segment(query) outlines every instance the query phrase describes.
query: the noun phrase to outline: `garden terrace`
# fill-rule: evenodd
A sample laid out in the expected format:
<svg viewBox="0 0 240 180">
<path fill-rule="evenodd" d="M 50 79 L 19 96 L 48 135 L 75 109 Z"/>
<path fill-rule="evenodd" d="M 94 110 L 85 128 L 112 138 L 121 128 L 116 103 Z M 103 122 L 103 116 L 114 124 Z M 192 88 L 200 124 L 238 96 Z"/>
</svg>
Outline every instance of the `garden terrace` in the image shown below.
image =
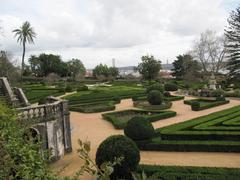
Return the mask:
<svg viewBox="0 0 240 180">
<path fill-rule="evenodd" d="M 240 152 L 240 105 L 232 108 L 217 112 L 204 116 L 193 119 L 192 120 L 162 128 L 156 130 L 157 136 L 147 141 L 137 142 L 140 149 L 145 150 L 175 151 L 189 151 L 230 152 Z"/>
<path fill-rule="evenodd" d="M 191 107 L 193 111 L 197 111 L 206 109 L 229 103 L 229 100 L 224 100 L 226 99 L 221 100 L 209 99 L 194 99 L 192 100 L 186 100 L 185 99 L 184 104 L 191 105 Z"/>
<path fill-rule="evenodd" d="M 111 101 L 115 99 L 117 97 L 121 99 L 130 98 L 135 95 L 139 95 L 139 96 L 144 94 L 144 89 L 141 87 L 116 86 L 112 86 L 110 87 L 98 87 L 92 88 L 87 91 L 85 91 L 79 92 L 68 96 L 64 98 L 68 100 L 70 105 L 76 104 L 80 104 L 97 102 L 106 101 Z"/>
<path fill-rule="evenodd" d="M 126 125 L 128 121 L 132 118 L 136 116 L 143 116 L 147 120 L 151 122 L 157 121 L 163 119 L 165 119 L 171 117 L 176 116 L 176 112 L 172 111 L 159 111 L 141 110 L 122 110 L 124 111 L 120 111 L 108 113 L 102 114 L 102 117 L 106 120 L 112 123 L 115 128 L 118 129 L 123 129 Z"/>
</svg>

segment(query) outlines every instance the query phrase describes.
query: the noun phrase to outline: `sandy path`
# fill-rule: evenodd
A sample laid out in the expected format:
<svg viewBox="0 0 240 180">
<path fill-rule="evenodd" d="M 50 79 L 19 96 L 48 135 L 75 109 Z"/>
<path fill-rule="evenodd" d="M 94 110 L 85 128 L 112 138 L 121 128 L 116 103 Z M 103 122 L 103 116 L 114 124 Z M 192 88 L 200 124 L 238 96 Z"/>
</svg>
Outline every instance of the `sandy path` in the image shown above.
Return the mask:
<svg viewBox="0 0 240 180">
<path fill-rule="evenodd" d="M 101 113 L 85 114 L 83 113 L 71 112 L 71 125 L 73 128 L 72 133 L 72 137 L 73 153 L 69 154 L 65 156 L 60 160 L 53 164 L 52 167 L 55 171 L 64 168 L 59 175 L 69 176 L 67 175 L 73 175 L 76 170 L 81 166 L 82 162 L 77 156 L 76 149 L 78 148 L 77 139 L 87 140 L 91 141 L 91 156 L 94 160 L 97 148 L 102 141 L 106 138 L 111 135 L 118 134 L 123 134 L 123 131 L 114 129 L 111 123 L 102 119 L 101 117 Z M 141 154 L 141 163 L 148 164 L 168 165 L 195 166 L 223 167 L 240 167 L 240 154 L 236 153 L 216 153 L 194 152 L 164 152 L 142 151 Z M 176 111 L 178 115 L 175 117 L 155 122 L 153 124 L 155 128 L 161 127 L 180 122 L 186 121 L 190 119 L 235 106 L 240 105 L 240 101 L 232 99 L 229 104 L 224 105 L 209 109 L 197 112 L 191 110 L 190 106 L 184 105 L 182 100 L 173 102 L 172 110 Z M 132 102 L 129 98 L 128 100 L 122 100 L 121 104 L 118 104 L 116 108 L 118 110 L 133 108 Z M 187 99 L 191 99 L 189 96 Z M 89 179 L 85 177 L 84 179 Z"/>
</svg>

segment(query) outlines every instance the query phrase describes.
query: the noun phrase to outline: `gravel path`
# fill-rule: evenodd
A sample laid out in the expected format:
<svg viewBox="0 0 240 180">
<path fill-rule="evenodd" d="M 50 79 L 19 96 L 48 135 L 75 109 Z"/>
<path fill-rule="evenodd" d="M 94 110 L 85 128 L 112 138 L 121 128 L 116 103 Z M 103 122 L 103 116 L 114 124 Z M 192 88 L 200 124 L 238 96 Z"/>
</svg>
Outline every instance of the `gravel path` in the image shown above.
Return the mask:
<svg viewBox="0 0 240 180">
<path fill-rule="evenodd" d="M 83 113 L 71 112 L 72 139 L 73 152 L 65 156 L 61 159 L 52 165 L 53 170 L 61 170 L 60 175 L 68 176 L 69 175 L 73 175 L 76 170 L 81 166 L 82 162 L 78 157 L 76 150 L 78 148 L 77 139 L 85 140 L 86 139 L 91 142 L 91 156 L 94 160 L 97 148 L 102 141 L 106 138 L 111 135 L 118 134 L 123 134 L 123 130 L 115 130 L 111 123 L 102 119 L 101 113 L 85 114 Z M 142 151 L 141 154 L 141 163 L 146 164 L 170 165 L 183 166 L 197 166 L 220 167 L 236 167 L 240 168 L 240 153 L 231 153 L 185 152 L 164 152 Z M 232 99 L 229 104 L 224 105 L 213 108 L 200 111 L 191 111 L 190 105 L 184 105 L 182 100 L 173 102 L 172 110 L 176 111 L 178 115 L 174 117 L 159 121 L 153 123 L 154 127 L 157 128 L 189 120 L 193 118 L 205 115 L 235 106 L 240 105 L 240 101 Z M 116 106 L 116 110 L 121 110 L 126 109 L 133 108 L 131 99 L 122 100 L 122 102 Z M 187 97 L 186 99 L 191 99 L 191 97 Z M 84 179 L 88 179 L 86 176 Z"/>
</svg>

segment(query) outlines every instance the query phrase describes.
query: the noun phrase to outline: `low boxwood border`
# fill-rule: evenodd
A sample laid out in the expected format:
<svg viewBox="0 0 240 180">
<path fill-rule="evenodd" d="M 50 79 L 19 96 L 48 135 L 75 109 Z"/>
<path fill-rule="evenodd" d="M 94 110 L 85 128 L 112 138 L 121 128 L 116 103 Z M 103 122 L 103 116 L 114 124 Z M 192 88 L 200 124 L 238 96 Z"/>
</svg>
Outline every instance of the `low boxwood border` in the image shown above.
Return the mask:
<svg viewBox="0 0 240 180">
<path fill-rule="evenodd" d="M 236 168 L 225 168 L 205 167 L 201 167 L 181 166 L 166 166 L 152 165 L 148 165 L 140 164 L 138 168 L 137 172 L 140 173 L 144 172 L 148 177 L 153 176 L 155 176 L 151 178 L 155 179 L 174 180 L 182 179 L 181 180 L 199 179 L 214 180 L 236 179 L 239 179 L 240 173 L 240 169 Z"/>
<path fill-rule="evenodd" d="M 184 100 L 184 104 L 191 105 L 191 109 L 194 111 L 198 111 L 207 109 L 218 106 L 222 105 L 227 104 L 231 101 L 227 100 L 221 101 L 216 100 L 198 99 L 195 99 L 191 100 Z M 201 106 L 201 102 L 199 101 L 205 101 L 210 103 L 202 105 Z M 199 102 L 199 105 L 195 103 Z"/>
<path fill-rule="evenodd" d="M 92 104 L 94 103 L 82 104 L 78 104 L 70 106 L 69 109 L 71 111 L 87 113 L 92 113 L 108 111 L 115 110 L 115 106 L 113 102 L 101 102 L 103 103 L 98 103 Z"/>
<path fill-rule="evenodd" d="M 150 116 L 146 117 L 146 120 L 149 120 L 151 122 L 157 121 L 159 120 L 168 118 L 176 116 L 176 112 L 172 111 L 160 111 L 146 110 L 142 110 L 128 109 L 130 110 L 119 111 L 108 113 L 102 114 L 103 119 L 104 119 L 112 123 L 116 130 L 117 129 L 123 129 L 126 125 L 127 124 L 120 121 L 115 115 L 120 112 L 126 112 L 126 113 L 131 111 L 140 112 L 147 112 L 160 113 L 158 114 L 154 114 Z"/>
<path fill-rule="evenodd" d="M 162 104 L 160 105 L 155 105 L 147 104 L 149 105 L 145 105 L 143 104 L 147 102 L 145 101 L 134 101 L 133 104 L 134 107 L 146 110 L 161 110 L 168 109 L 172 107 L 172 102 L 166 101 Z"/>
</svg>

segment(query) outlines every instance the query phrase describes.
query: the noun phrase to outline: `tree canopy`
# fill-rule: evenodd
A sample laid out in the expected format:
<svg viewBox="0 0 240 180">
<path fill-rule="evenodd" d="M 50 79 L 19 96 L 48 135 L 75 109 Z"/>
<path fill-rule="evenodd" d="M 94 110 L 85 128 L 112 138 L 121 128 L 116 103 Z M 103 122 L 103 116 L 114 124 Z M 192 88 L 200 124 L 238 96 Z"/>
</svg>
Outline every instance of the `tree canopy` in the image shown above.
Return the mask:
<svg viewBox="0 0 240 180">
<path fill-rule="evenodd" d="M 96 66 L 93 70 L 93 76 L 98 79 L 103 80 L 108 80 L 106 79 L 110 80 L 114 79 L 118 76 L 119 72 L 117 68 L 115 67 L 109 67 L 106 65 L 100 64 Z"/>
<path fill-rule="evenodd" d="M 142 75 L 143 79 L 151 81 L 152 80 L 156 79 L 158 77 L 160 69 L 161 69 L 161 61 L 155 59 L 154 56 L 150 56 L 146 55 L 148 56 L 142 56 L 141 60 L 143 61 L 137 65 L 139 66 L 137 68 L 140 74 Z"/>
<path fill-rule="evenodd" d="M 229 71 L 230 80 L 231 79 L 239 79 L 240 77 L 240 6 L 234 11 L 232 11 L 228 20 L 228 26 L 225 30 L 225 34 L 227 38 L 227 46 L 228 59 L 227 68 Z"/>
</svg>

